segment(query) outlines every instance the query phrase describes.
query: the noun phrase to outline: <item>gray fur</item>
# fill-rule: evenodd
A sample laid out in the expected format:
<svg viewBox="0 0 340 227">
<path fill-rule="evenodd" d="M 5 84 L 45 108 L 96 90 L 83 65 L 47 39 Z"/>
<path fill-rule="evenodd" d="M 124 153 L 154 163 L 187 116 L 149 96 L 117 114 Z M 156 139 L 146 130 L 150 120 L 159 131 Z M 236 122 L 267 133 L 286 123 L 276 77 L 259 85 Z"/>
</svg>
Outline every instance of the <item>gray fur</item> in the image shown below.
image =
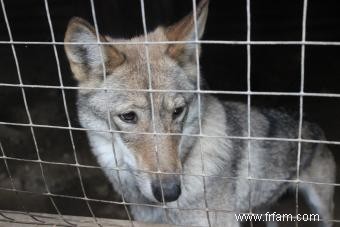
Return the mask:
<svg viewBox="0 0 340 227">
<path fill-rule="evenodd" d="M 130 209 L 134 219 L 147 222 L 170 223 L 185 225 L 208 226 L 208 218 L 213 226 L 225 226 L 236 227 L 241 225 L 235 220 L 234 213 L 249 212 L 250 208 L 270 207 L 283 193 L 290 189 L 295 190 L 295 183 L 288 183 L 281 180 L 296 180 L 296 175 L 298 142 L 251 140 L 249 154 L 247 140 L 226 138 L 222 136 L 247 136 L 247 107 L 244 103 L 230 102 L 223 102 L 210 95 L 201 95 L 200 118 L 197 94 L 181 92 L 167 92 L 153 93 L 154 114 L 154 126 L 152 122 L 150 94 L 146 92 L 129 91 L 80 90 L 78 94 L 78 112 L 80 121 L 83 127 L 98 130 L 110 129 L 107 119 L 109 115 L 112 129 L 131 133 L 109 133 L 93 131 L 87 131 L 93 153 L 117 192 L 124 195 L 125 200 L 130 203 L 160 205 L 160 208 L 131 204 Z M 83 45 L 78 49 L 65 47 L 73 71 L 80 87 L 95 86 L 116 89 L 148 89 L 148 73 L 143 45 L 120 45 L 103 48 L 106 69 L 108 73 L 106 81 L 99 77 L 102 72 L 100 65 L 87 64 L 90 49 Z M 164 90 L 192 90 L 196 88 L 196 76 L 195 49 L 173 45 L 149 45 L 149 52 L 152 88 Z M 331 183 L 335 182 L 335 163 L 331 153 L 325 144 L 302 143 L 301 149 L 300 180 Z M 251 108 L 251 136 L 262 137 L 297 138 L 298 122 L 285 113 L 276 110 Z M 176 201 L 167 203 L 169 207 L 179 207 L 185 209 L 163 209 L 152 193 L 151 182 L 157 178 L 156 174 L 144 172 L 138 170 L 157 171 L 156 158 L 159 162 L 161 171 L 174 174 L 181 173 L 181 195 Z M 334 187 L 312 184 L 301 183 L 301 189 L 316 212 L 326 219 L 332 218 Z M 148 35 L 151 41 L 160 41 L 178 37 L 192 37 L 193 27 L 188 16 L 183 22 L 168 29 L 160 27 Z M 88 34 L 80 35 L 79 30 L 87 33 L 92 31 L 90 25 L 77 18 L 69 26 L 65 41 L 85 41 L 81 38 L 93 37 Z M 315 125 L 304 121 L 302 134 L 303 138 L 324 139 L 323 132 Z M 138 124 L 128 124 L 121 121 L 118 115 L 128 111 L 135 111 L 138 116 Z M 196 12 L 203 27 L 207 14 L 207 0 L 202 0 Z M 140 132 L 153 132 L 153 125 L 158 133 L 182 133 L 186 136 L 174 136 L 134 134 Z M 185 112 L 175 119 L 171 118 L 174 109 L 185 103 Z M 202 119 L 202 134 L 208 137 L 187 136 L 200 134 L 199 119 Z M 279 181 L 249 180 L 247 178 L 274 179 Z M 118 173 L 111 167 L 117 167 L 127 169 Z M 133 41 L 143 41 L 144 36 L 133 38 Z M 205 213 L 205 203 L 213 212 Z M 250 167 L 248 176 L 248 153 L 250 157 Z M 198 33 L 202 36 L 204 28 L 200 28 Z M 215 210 L 228 210 L 230 214 Z M 182 33 L 183 26 L 189 34 Z M 325 221 L 322 226 L 332 226 Z M 165 179 L 167 175 L 161 175 L 160 180 Z M 110 37 L 100 38 L 114 41 Z M 92 64 L 99 59 L 91 59 Z M 157 144 L 158 156 L 155 149 Z M 202 174 L 208 175 L 203 179 Z M 85 25 L 86 29 L 79 28 Z M 82 57 L 85 49 L 86 55 Z"/>
</svg>

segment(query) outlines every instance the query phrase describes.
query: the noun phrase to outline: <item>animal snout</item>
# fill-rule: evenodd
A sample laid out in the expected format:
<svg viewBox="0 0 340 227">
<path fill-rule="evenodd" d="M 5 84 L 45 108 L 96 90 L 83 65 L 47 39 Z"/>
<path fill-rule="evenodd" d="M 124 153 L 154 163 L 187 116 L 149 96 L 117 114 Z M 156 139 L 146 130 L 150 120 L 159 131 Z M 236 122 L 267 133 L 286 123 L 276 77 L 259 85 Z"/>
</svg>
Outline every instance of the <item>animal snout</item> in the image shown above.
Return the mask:
<svg viewBox="0 0 340 227">
<path fill-rule="evenodd" d="M 180 181 L 178 177 L 172 176 L 173 177 L 164 178 L 163 177 L 161 181 L 162 187 L 161 187 L 159 179 L 157 179 L 153 180 L 152 185 L 152 191 L 154 196 L 159 202 L 163 202 L 162 194 L 162 190 L 163 190 L 164 200 L 166 202 L 170 202 L 174 201 L 178 199 L 181 193 L 181 185 Z"/>
</svg>

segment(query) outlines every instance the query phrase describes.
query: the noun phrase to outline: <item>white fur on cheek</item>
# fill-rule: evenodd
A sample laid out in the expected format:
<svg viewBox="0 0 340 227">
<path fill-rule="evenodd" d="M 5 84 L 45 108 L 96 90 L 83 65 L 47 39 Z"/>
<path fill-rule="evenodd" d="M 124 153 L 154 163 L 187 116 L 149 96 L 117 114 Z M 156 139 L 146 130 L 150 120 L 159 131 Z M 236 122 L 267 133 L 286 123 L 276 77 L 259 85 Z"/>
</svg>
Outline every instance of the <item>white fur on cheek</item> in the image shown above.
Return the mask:
<svg viewBox="0 0 340 227">
<path fill-rule="evenodd" d="M 101 134 L 95 133 L 91 134 L 89 134 L 89 138 L 92 149 L 92 151 L 96 157 L 99 163 L 102 167 L 117 167 L 116 165 L 114 153 L 112 145 L 112 142 L 108 139 L 106 138 L 110 138 L 110 134 L 106 133 Z"/>
<path fill-rule="evenodd" d="M 134 170 L 141 168 L 137 166 L 137 163 L 135 157 L 122 140 L 118 134 L 116 137 L 115 135 L 115 147 L 117 151 L 118 149 L 124 162 L 128 167 Z M 140 189 L 143 195 L 153 202 L 157 202 L 157 201 L 154 196 L 151 187 L 151 178 L 150 174 L 141 172 L 134 172 L 134 175 L 139 175 L 134 179 L 136 179 L 138 186 Z"/>
<path fill-rule="evenodd" d="M 117 152 L 122 155 L 116 155 L 122 157 L 124 163 L 128 165 L 129 167 L 133 169 L 137 169 L 138 168 L 137 165 L 136 160 L 134 156 L 127 146 L 124 143 L 118 133 L 114 135 L 115 141 L 114 145 Z M 120 165 L 122 164 L 120 163 L 119 163 Z"/>
<path fill-rule="evenodd" d="M 99 163 L 102 167 L 117 167 L 116 163 L 115 156 L 116 155 L 118 167 L 124 167 L 128 166 L 129 168 L 136 169 L 137 167 L 135 158 L 132 153 L 128 148 L 123 142 L 118 133 L 114 135 L 114 142 L 112 145 L 111 134 L 107 133 L 93 133 L 89 134 L 89 138 L 93 153 L 95 154 Z"/>
<path fill-rule="evenodd" d="M 137 179 L 136 177 L 137 183 L 138 185 L 140 190 L 145 197 L 149 200 L 153 202 L 159 203 L 158 202 L 154 196 L 152 190 L 150 174 L 146 173 L 139 173 Z"/>
<path fill-rule="evenodd" d="M 93 152 L 101 166 L 107 168 L 103 169 L 107 176 L 116 188 L 119 187 L 118 179 L 115 170 L 109 169 L 110 167 L 115 168 L 117 167 L 115 158 L 114 153 L 117 157 L 118 168 L 121 168 L 135 170 L 139 169 L 135 158 L 131 150 L 126 146 L 118 133 L 115 133 L 113 138 L 114 140 L 114 145 L 115 153 L 113 150 L 112 142 L 112 138 L 110 133 L 94 133 L 88 132 L 88 135 Z M 157 202 L 152 192 L 151 185 L 151 176 L 147 173 L 138 172 L 122 171 L 120 173 L 124 180 L 133 181 L 135 180 L 143 195 L 151 201 Z M 139 175 L 136 177 L 134 176 Z"/>
</svg>

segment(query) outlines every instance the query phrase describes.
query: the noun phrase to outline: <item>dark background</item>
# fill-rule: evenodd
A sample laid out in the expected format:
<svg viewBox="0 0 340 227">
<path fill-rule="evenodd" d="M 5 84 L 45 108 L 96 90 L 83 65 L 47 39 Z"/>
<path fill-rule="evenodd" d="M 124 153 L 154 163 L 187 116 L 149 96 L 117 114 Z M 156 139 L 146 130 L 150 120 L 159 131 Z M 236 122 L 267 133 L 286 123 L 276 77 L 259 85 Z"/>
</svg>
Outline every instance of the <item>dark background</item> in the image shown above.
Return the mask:
<svg viewBox="0 0 340 227">
<path fill-rule="evenodd" d="M 251 50 L 251 90 L 258 91 L 299 92 L 301 72 L 301 45 L 252 45 Z M 251 0 L 251 39 L 258 41 L 302 41 L 302 0 L 289 1 L 285 0 Z M 247 51 L 245 45 L 203 44 L 201 67 L 209 88 L 215 90 L 245 91 L 247 87 Z M 323 93 L 340 93 L 340 46 L 306 45 L 305 76 L 304 92 Z M 14 41 L 41 42 L 52 41 L 43 0 L 4 0 Z M 143 32 L 139 0 L 95 0 L 95 8 L 100 32 L 115 37 L 130 38 Z M 246 0 L 211 0 L 206 32 L 203 39 L 208 40 L 246 41 Z M 15 44 L 23 84 L 59 86 L 58 72 L 52 45 L 30 44 Z M 306 41 L 329 41 L 340 42 L 340 2 L 336 0 L 314 0 L 308 2 Z M 60 89 L 32 88 L 24 88 L 33 123 L 45 125 L 67 126 L 67 122 Z M 340 141 L 339 127 L 340 105 L 339 98 L 304 97 L 304 119 L 318 123 L 324 130 L 328 140 Z M 75 163 L 74 154 L 68 130 L 38 127 L 34 129 L 37 139 L 37 145 L 42 160 L 53 162 Z M 185 15 L 192 9 L 192 0 L 145 0 L 146 19 L 148 30 L 152 30 L 159 25 L 169 25 Z M 90 1 L 80 0 L 48 0 L 56 41 L 62 42 L 68 21 L 72 16 L 80 16 L 93 23 Z M 29 127 L 15 126 L 7 126 L 0 124 L 0 141 L 7 156 L 25 159 L 37 159 L 36 151 Z M 43 164 L 48 186 L 52 193 L 83 197 L 76 167 L 70 166 Z M 44 192 L 45 188 L 38 163 L 15 160 L 7 160 L 17 189 L 35 192 Z M 21 91 L 19 88 L 0 85 L 0 122 L 28 123 Z M 111 186 L 98 168 L 80 168 L 85 189 L 89 198 L 119 201 L 119 197 L 114 194 Z M 298 117 L 299 97 L 271 96 L 252 96 L 252 105 L 284 109 Z M 18 76 L 10 44 L 0 44 L 0 83 L 18 84 Z M 12 187 L 2 159 L 0 159 L 0 209 L 22 209 L 13 192 L 3 189 Z M 77 156 L 80 163 L 85 165 L 98 166 L 89 150 L 85 133 L 81 131 L 73 131 Z M 55 197 L 56 203 L 62 214 L 90 215 L 84 201 L 75 199 Z M 54 212 L 49 200 L 37 194 L 18 193 L 29 211 Z M 124 210 L 118 206 L 97 202 L 90 202 L 96 216 L 104 217 L 125 218 Z M 76 86 L 69 69 L 62 45 L 57 45 L 63 83 L 67 86 Z M 65 90 L 72 126 L 79 127 L 75 110 L 75 90 Z M 9 37 L 2 12 L 0 12 L 0 41 L 8 41 Z M 246 96 L 235 95 L 220 95 L 222 99 L 246 101 Z M 340 161 L 339 146 L 330 146 L 335 156 Z"/>
</svg>

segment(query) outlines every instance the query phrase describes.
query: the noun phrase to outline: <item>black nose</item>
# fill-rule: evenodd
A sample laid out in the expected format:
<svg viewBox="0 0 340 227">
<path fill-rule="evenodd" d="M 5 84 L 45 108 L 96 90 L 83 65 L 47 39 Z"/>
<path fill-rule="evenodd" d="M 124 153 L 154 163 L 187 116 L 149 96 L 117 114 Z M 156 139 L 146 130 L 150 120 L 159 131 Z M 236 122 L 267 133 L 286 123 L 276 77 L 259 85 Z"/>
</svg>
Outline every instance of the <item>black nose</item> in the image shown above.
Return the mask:
<svg viewBox="0 0 340 227">
<path fill-rule="evenodd" d="M 162 195 L 162 191 L 161 191 L 163 188 L 164 200 L 166 202 L 170 202 L 174 201 L 178 199 L 181 193 L 181 188 L 179 179 L 175 177 L 172 177 L 168 178 L 163 178 L 161 181 L 162 187 L 161 189 L 160 182 L 158 179 L 153 181 L 151 187 L 152 185 L 152 190 L 155 197 L 159 202 L 163 202 Z"/>
</svg>

